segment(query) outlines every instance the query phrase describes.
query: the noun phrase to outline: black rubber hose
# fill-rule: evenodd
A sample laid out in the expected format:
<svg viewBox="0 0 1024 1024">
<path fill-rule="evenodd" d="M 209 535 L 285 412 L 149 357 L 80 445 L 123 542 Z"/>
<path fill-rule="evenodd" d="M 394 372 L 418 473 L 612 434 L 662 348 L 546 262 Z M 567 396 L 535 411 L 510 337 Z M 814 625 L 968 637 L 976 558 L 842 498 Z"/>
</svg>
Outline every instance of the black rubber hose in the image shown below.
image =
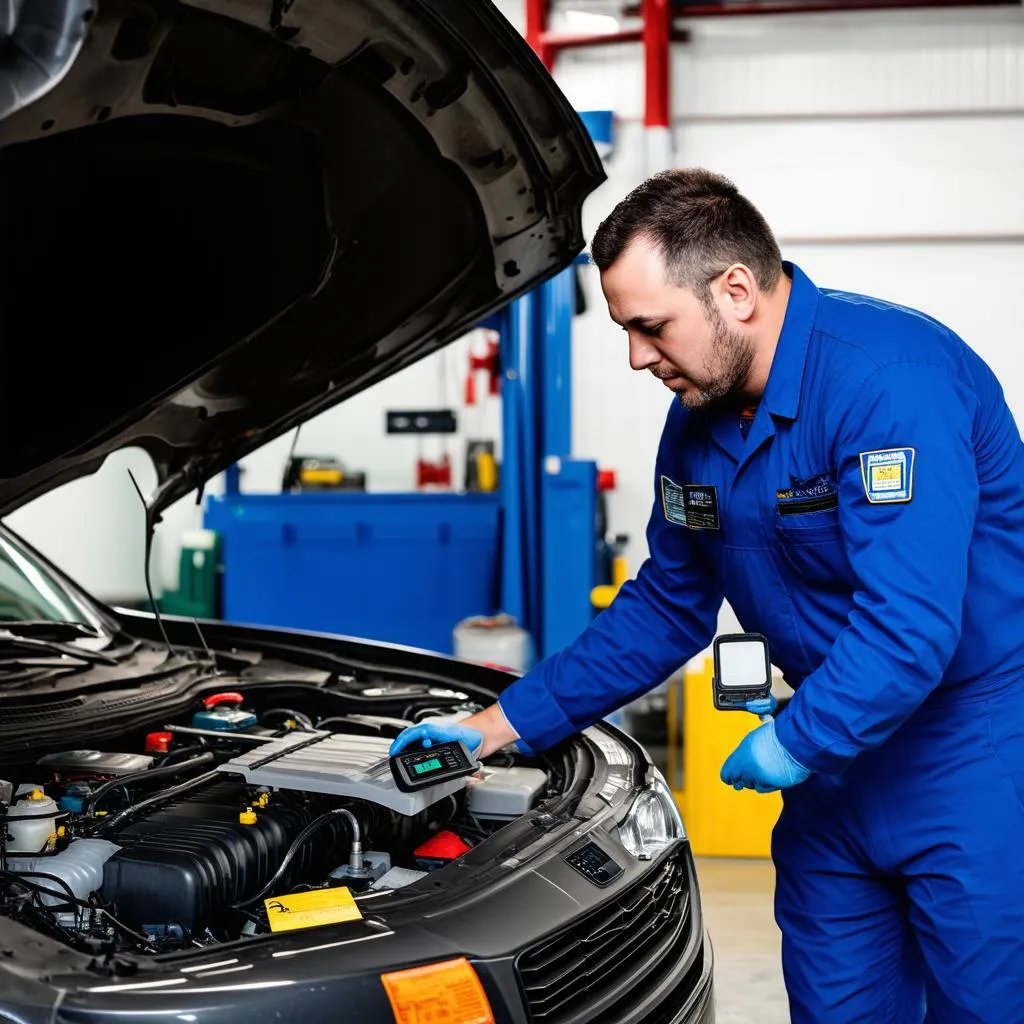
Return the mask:
<svg viewBox="0 0 1024 1024">
<path fill-rule="evenodd" d="M 185 761 L 142 770 L 111 779 L 104 783 L 85 799 L 83 803 L 82 814 L 91 814 L 101 798 L 114 789 L 141 782 L 173 776 L 181 773 L 189 768 L 214 761 L 214 753 L 207 751 Z"/>
<path fill-rule="evenodd" d="M 343 817 L 349 824 L 352 834 L 352 846 L 361 850 L 361 835 L 358 820 L 347 808 L 336 808 L 315 819 L 298 835 L 287 851 L 278 869 L 258 893 L 251 897 L 233 905 L 234 909 L 240 910 L 255 903 L 265 896 L 276 884 L 284 874 L 295 854 L 306 840 L 325 823 L 335 817 Z"/>
<path fill-rule="evenodd" d="M 91 831 L 89 835 L 98 835 L 112 831 L 125 822 L 131 819 L 146 808 L 174 798 L 202 785 L 212 782 L 215 778 L 222 777 L 222 773 L 215 769 L 175 786 L 160 792 L 127 808 L 111 818 L 106 818 L 99 822 Z"/>
<path fill-rule="evenodd" d="M 69 905 L 86 906 L 74 893 L 67 881 L 55 875 L 43 872 L 33 871 L 6 871 L 0 871 L 0 877 L 5 877 L 14 884 L 20 884 L 25 888 L 54 897 L 67 897 Z M 23 879 L 35 877 L 44 878 L 57 883 L 65 890 L 63 894 L 36 883 L 27 882 Z M 60 907 L 54 907 L 50 909 L 56 910 Z"/>
<path fill-rule="evenodd" d="M 53 812 L 45 812 L 36 814 L 18 815 L 19 814 L 11 815 L 9 812 L 4 815 L 0 815 L 0 821 L 5 821 L 9 823 L 16 823 L 20 821 L 30 821 L 52 819 L 55 821 L 66 819 L 70 812 L 57 810 Z"/>
</svg>

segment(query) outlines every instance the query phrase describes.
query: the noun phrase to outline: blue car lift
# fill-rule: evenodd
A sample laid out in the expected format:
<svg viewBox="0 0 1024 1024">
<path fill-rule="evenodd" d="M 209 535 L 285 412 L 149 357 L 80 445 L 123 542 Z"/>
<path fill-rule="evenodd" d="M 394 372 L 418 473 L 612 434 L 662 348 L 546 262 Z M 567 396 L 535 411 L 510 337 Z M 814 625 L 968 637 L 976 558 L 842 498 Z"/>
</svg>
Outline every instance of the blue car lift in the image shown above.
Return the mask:
<svg viewBox="0 0 1024 1024">
<path fill-rule="evenodd" d="M 597 463 L 572 457 L 572 324 L 576 302 L 574 273 L 572 267 L 511 304 L 491 324 L 501 336 L 503 424 L 501 498 L 503 513 L 501 606 L 531 633 L 540 657 L 566 647 L 592 619 L 591 591 L 598 582 L 596 523 Z"/>
</svg>

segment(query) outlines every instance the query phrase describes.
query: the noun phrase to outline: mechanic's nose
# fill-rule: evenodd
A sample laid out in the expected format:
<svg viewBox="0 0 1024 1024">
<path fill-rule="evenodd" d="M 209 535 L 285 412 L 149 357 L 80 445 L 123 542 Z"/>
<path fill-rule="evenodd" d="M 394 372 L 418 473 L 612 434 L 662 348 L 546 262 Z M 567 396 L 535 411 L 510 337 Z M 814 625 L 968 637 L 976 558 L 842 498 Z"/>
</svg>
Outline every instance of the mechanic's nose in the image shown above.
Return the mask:
<svg viewBox="0 0 1024 1024">
<path fill-rule="evenodd" d="M 660 355 L 655 346 L 641 335 L 630 332 L 629 337 L 629 360 L 631 368 L 636 371 L 648 369 L 658 363 L 660 359 Z"/>
</svg>

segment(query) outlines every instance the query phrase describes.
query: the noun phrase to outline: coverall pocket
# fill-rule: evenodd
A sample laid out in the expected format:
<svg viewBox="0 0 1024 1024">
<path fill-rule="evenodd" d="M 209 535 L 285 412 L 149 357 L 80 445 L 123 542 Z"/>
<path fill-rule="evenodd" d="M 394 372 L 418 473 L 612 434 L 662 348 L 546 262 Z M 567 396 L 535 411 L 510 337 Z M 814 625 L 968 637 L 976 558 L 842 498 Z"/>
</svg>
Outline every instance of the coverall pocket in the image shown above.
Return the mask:
<svg viewBox="0 0 1024 1024">
<path fill-rule="evenodd" d="M 807 580 L 851 582 L 852 571 L 846 555 L 837 509 L 825 511 L 776 516 L 776 533 L 783 560 L 786 566 L 799 577 Z"/>
</svg>

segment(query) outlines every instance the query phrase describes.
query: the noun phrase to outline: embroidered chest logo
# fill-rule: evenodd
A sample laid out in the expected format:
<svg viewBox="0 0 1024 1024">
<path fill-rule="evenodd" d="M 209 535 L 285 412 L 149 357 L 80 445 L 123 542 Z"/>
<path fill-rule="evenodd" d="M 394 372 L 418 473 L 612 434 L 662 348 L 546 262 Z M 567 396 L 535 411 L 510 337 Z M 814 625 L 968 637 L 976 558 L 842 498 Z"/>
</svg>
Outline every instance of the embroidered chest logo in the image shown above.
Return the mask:
<svg viewBox="0 0 1024 1024">
<path fill-rule="evenodd" d="M 791 483 L 789 487 L 776 490 L 776 510 L 781 515 L 808 513 L 828 511 L 838 508 L 838 489 L 835 479 L 829 474 L 820 474 L 806 479 L 791 478 Z"/>
<path fill-rule="evenodd" d="M 694 529 L 720 530 L 720 520 L 717 490 L 714 485 L 679 485 L 663 474 L 661 478 L 661 491 L 664 517 L 668 522 Z"/>
</svg>

